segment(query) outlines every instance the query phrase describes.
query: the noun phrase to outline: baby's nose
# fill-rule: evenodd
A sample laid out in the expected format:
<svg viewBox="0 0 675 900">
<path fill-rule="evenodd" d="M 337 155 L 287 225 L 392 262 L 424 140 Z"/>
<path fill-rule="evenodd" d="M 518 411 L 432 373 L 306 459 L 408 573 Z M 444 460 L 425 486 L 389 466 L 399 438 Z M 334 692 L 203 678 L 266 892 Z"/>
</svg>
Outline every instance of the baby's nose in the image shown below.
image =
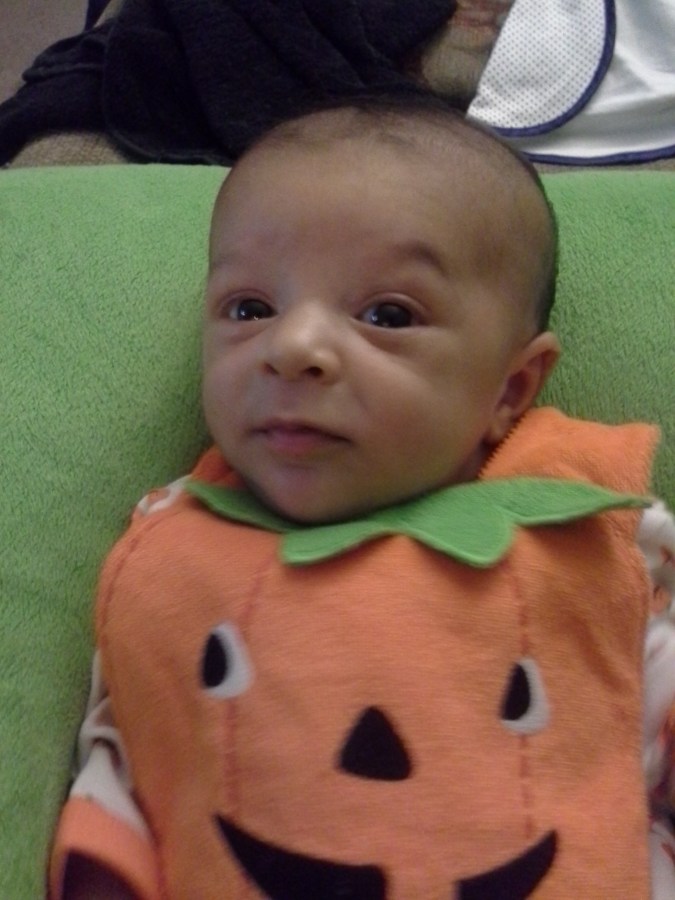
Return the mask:
<svg viewBox="0 0 675 900">
<path fill-rule="evenodd" d="M 340 365 L 339 338 L 330 316 L 310 305 L 306 305 L 291 312 L 285 313 L 277 317 L 269 329 L 264 361 L 266 371 L 290 381 L 308 378 L 329 383 L 338 376 Z"/>
</svg>

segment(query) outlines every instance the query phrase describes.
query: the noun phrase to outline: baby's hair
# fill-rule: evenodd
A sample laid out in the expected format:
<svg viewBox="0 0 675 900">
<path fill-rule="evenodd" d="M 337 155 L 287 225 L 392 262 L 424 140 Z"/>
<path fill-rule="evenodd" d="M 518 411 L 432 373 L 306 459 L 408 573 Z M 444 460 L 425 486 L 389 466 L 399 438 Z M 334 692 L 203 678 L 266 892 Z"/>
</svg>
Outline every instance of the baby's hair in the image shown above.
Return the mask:
<svg viewBox="0 0 675 900">
<path fill-rule="evenodd" d="M 509 164 L 527 177 L 541 198 L 549 225 L 547 235 L 543 235 L 541 269 L 535 290 L 534 313 L 538 331 L 546 330 L 555 298 L 558 266 L 558 229 L 555 214 L 537 170 L 527 158 L 484 125 L 467 118 L 442 97 L 415 87 L 375 93 L 357 93 L 353 95 L 333 98 L 300 109 L 296 115 L 282 121 L 256 139 L 245 151 L 244 156 L 262 145 L 287 144 L 322 145 L 327 141 L 344 138 L 363 139 L 371 137 L 379 142 L 418 148 L 426 141 L 430 145 L 441 131 L 457 143 L 492 161 L 496 168 L 504 168 L 504 177 L 509 178 Z M 344 112 L 343 118 L 330 117 L 322 129 L 312 118 L 328 112 Z"/>
</svg>

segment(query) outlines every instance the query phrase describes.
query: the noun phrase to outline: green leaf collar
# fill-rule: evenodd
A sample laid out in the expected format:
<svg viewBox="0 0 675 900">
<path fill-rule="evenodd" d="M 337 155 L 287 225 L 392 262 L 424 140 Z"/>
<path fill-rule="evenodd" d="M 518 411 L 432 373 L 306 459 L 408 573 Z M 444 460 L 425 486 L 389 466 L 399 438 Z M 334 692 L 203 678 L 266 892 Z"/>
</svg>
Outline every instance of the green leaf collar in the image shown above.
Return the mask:
<svg viewBox="0 0 675 900">
<path fill-rule="evenodd" d="M 614 492 L 594 485 L 555 479 L 521 477 L 508 479 L 478 481 L 452 486 L 398 505 L 377 510 L 362 519 L 324 525 L 302 525 L 276 516 L 246 490 L 228 488 L 197 481 L 188 481 L 184 488 L 216 514 L 231 520 L 282 534 L 280 556 L 285 563 L 298 566 L 316 563 L 344 553 L 353 548 L 386 535 L 403 534 L 455 559 L 475 567 L 489 567 L 500 561 L 508 552 L 516 534 L 516 526 L 531 527 L 565 523 L 617 508 L 644 508 L 651 502 L 647 498 Z"/>
</svg>

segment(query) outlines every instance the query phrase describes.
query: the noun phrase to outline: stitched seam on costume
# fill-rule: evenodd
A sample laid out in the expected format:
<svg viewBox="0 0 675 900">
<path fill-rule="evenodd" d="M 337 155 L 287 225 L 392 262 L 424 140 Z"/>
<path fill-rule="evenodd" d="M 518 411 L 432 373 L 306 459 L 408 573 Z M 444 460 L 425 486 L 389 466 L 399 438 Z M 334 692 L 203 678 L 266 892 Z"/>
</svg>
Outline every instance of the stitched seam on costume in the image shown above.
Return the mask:
<svg viewBox="0 0 675 900">
<path fill-rule="evenodd" d="M 239 769 L 238 735 L 239 727 L 239 698 L 233 698 L 227 719 L 228 725 L 222 725 L 226 730 L 229 725 L 232 746 L 228 748 L 227 735 L 225 733 L 224 750 L 230 757 L 230 764 L 226 767 L 230 777 L 226 788 L 231 807 L 235 814 L 236 819 L 239 820 L 242 812 L 241 791 L 242 778 Z M 251 631 L 251 623 L 257 610 L 262 584 L 277 563 L 277 556 L 278 550 L 276 546 L 273 551 L 257 573 L 250 590 L 244 611 L 241 618 L 241 633 L 247 649 L 250 653 L 252 643 L 249 638 Z M 253 677 L 255 681 L 255 659 L 251 656 L 253 667 Z"/>
<path fill-rule="evenodd" d="M 528 841 L 533 840 L 535 835 L 534 802 L 532 787 L 532 777 L 530 753 L 530 737 L 524 734 L 519 736 L 519 776 L 524 814 L 525 836 Z M 521 658 L 531 657 L 529 610 L 526 597 L 524 596 L 510 556 L 504 562 L 507 575 L 512 587 L 512 593 L 518 604 L 518 620 Z"/>
</svg>

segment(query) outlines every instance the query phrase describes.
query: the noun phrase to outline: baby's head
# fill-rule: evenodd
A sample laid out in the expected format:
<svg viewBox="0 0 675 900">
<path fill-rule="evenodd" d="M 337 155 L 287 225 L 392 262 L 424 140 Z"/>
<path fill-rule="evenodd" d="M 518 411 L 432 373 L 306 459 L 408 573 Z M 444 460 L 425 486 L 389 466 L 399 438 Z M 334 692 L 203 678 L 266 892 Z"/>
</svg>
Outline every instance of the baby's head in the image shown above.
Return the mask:
<svg viewBox="0 0 675 900">
<path fill-rule="evenodd" d="M 404 99 L 360 101 L 300 117 L 273 129 L 239 160 L 220 191 L 213 214 L 205 319 L 203 399 L 207 423 L 224 456 L 263 502 L 285 517 L 305 522 L 333 522 L 414 497 L 441 486 L 474 479 L 489 455 L 533 401 L 558 355 L 557 339 L 545 329 L 555 285 L 556 226 L 535 172 L 501 142 L 435 101 Z"/>
</svg>

